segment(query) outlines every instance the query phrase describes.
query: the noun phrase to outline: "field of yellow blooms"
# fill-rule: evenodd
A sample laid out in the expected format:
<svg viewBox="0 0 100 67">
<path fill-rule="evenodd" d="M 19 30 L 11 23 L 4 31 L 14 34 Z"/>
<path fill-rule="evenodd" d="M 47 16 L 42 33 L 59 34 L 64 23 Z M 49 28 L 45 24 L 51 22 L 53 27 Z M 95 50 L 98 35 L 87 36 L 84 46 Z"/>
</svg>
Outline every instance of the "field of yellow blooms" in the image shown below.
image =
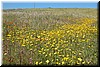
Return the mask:
<svg viewBox="0 0 100 67">
<path fill-rule="evenodd" d="M 97 65 L 98 63 L 98 39 L 97 41 L 98 36 L 98 32 L 97 15 L 97 10 L 95 9 L 83 9 L 79 8 L 71 9 L 70 8 L 66 9 L 55 9 L 50 8 L 46 9 L 23 9 L 7 10 L 3 10 L 3 25 L 2 30 L 3 38 L 2 36 L 3 45 L 2 43 L 3 51 L 3 64 L 6 65 L 56 65 L 79 65 Z"/>
</svg>

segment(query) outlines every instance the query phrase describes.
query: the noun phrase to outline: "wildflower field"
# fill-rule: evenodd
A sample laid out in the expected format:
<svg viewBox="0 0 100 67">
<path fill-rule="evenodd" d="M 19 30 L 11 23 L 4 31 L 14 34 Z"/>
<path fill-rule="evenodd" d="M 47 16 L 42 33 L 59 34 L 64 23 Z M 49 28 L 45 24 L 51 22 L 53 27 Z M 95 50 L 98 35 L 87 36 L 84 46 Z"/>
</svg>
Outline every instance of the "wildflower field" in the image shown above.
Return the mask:
<svg viewBox="0 0 100 67">
<path fill-rule="evenodd" d="M 3 10 L 2 31 L 2 38 L 3 44 L 2 42 L 3 54 L 3 58 L 2 60 L 4 65 L 56 65 L 54 66 L 61 65 L 97 65 L 98 63 L 98 26 L 97 9 L 89 8 L 49 8 L 43 9 L 36 8 L 34 9 L 17 9 L 7 10 Z"/>
</svg>

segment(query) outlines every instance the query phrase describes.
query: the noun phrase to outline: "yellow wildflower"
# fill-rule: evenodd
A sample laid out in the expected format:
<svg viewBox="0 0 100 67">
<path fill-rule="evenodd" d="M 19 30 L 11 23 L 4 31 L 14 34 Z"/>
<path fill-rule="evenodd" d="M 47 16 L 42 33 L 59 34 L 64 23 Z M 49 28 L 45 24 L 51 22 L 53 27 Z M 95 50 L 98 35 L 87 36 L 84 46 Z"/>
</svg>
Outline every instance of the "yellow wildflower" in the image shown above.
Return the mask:
<svg viewBox="0 0 100 67">
<path fill-rule="evenodd" d="M 81 63 L 84 64 L 85 64 L 85 60 L 84 62 Z"/>
<path fill-rule="evenodd" d="M 33 48 L 29 49 L 32 50 L 32 49 Z"/>
<path fill-rule="evenodd" d="M 6 36 L 11 37 L 11 35 L 9 34 Z"/>
<path fill-rule="evenodd" d="M 47 65 L 49 62 L 49 60 L 46 60 Z"/>
<path fill-rule="evenodd" d="M 57 61 L 56 64 L 59 64 Z"/>
<path fill-rule="evenodd" d="M 30 46 L 33 46 L 33 44 L 30 44 Z"/>
<path fill-rule="evenodd" d="M 40 38 L 40 36 L 36 36 L 39 38 Z"/>
<path fill-rule="evenodd" d="M 14 42 L 12 39 L 12 44 Z"/>
<path fill-rule="evenodd" d="M 41 62 L 38 63 L 41 64 L 42 64 L 42 60 Z"/>
<path fill-rule="evenodd" d="M 82 61 L 82 59 L 80 58 L 77 59 L 80 61 Z"/>
<path fill-rule="evenodd" d="M 62 64 L 63 65 L 66 63 L 63 61 Z"/>
<path fill-rule="evenodd" d="M 3 37 L 2 40 L 4 40 Z"/>
<path fill-rule="evenodd" d="M 38 62 L 34 63 L 37 65 L 38 65 Z"/>
<path fill-rule="evenodd" d="M 22 46 L 25 46 L 23 43 Z"/>
<path fill-rule="evenodd" d="M 62 59 L 67 61 L 68 59 L 69 58 L 65 57 Z"/>
</svg>

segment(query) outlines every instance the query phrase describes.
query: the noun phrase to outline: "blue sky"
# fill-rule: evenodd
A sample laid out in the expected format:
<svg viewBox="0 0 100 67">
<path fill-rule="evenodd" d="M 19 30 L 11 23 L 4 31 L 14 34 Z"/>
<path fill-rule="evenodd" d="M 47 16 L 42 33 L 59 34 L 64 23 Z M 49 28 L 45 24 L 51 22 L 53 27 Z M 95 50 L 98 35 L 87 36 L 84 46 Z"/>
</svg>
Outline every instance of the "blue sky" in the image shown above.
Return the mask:
<svg viewBox="0 0 100 67">
<path fill-rule="evenodd" d="M 94 2 L 90 3 L 92 2 L 88 3 L 90 2 L 86 3 L 87 2 L 81 3 L 83 2 L 79 3 L 81 2 L 75 3 L 77 2 L 73 3 L 75 2 L 70 3 L 72 2 L 68 3 L 70 2 L 57 2 L 59 3 L 55 2 L 50 2 L 52 3 L 46 2 L 36 2 L 35 4 L 35 8 L 49 8 L 47 7 L 56 8 L 97 8 L 98 6 L 98 4 L 96 2 L 92 3 Z M 27 3 L 21 2 L 16 2 L 18 3 L 14 2 L 9 3 L 11 2 L 3 2 L 3 9 L 10 9 L 23 8 L 34 8 L 34 2 L 25 2 Z"/>
</svg>

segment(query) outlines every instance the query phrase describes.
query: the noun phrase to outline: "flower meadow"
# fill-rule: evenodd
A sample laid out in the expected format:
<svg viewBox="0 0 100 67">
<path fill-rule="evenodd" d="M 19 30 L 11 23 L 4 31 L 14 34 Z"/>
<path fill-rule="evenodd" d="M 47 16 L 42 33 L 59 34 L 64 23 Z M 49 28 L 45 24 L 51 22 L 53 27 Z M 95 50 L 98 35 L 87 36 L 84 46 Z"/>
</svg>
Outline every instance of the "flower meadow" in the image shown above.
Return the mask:
<svg viewBox="0 0 100 67">
<path fill-rule="evenodd" d="M 36 9 L 17 9 L 7 10 L 3 10 L 3 21 L 2 32 L 3 36 L 2 38 L 3 44 L 2 42 L 3 52 L 3 64 L 6 65 L 56 65 L 54 66 L 63 65 L 71 66 L 76 65 L 97 65 L 98 63 L 98 35 L 97 10 L 95 9 L 83 8 L 85 9 L 79 8 L 69 8 L 63 9 L 65 8 L 59 9 L 48 8 L 46 9 L 39 9 L 34 8 Z"/>
</svg>

